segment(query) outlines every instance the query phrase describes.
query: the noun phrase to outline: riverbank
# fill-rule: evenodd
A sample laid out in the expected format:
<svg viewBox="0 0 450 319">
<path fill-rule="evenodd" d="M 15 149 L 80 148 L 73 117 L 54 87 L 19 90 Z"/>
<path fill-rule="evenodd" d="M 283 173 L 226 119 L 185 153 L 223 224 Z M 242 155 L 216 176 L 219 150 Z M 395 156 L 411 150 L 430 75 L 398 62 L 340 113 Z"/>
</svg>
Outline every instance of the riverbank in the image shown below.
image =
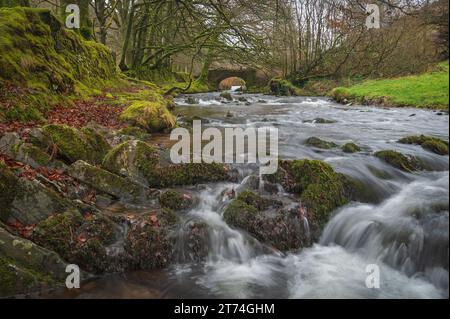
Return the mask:
<svg viewBox="0 0 450 319">
<path fill-rule="evenodd" d="M 332 90 L 329 95 L 339 102 L 346 104 L 352 102 L 366 104 L 372 104 L 390 107 L 409 107 L 426 108 L 442 110 L 448 110 L 449 102 L 449 65 L 448 61 L 439 64 L 428 72 L 422 74 L 391 79 L 383 79 L 369 80 L 353 86 L 347 87 L 338 87 Z"/>
</svg>

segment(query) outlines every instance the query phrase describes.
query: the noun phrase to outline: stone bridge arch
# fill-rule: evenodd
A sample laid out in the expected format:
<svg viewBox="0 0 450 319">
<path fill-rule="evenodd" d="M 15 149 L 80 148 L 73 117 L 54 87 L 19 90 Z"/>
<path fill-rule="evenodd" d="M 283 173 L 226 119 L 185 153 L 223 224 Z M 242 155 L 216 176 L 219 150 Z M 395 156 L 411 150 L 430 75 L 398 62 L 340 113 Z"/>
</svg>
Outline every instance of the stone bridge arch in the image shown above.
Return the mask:
<svg viewBox="0 0 450 319">
<path fill-rule="evenodd" d="M 255 69 L 248 68 L 236 69 L 221 68 L 217 69 L 209 70 L 208 76 L 208 80 L 212 85 L 213 83 L 217 89 L 221 81 L 228 78 L 233 77 L 238 77 L 243 79 L 246 83 L 247 87 L 260 86 L 266 86 L 269 80 L 267 76 L 263 73 Z"/>
</svg>

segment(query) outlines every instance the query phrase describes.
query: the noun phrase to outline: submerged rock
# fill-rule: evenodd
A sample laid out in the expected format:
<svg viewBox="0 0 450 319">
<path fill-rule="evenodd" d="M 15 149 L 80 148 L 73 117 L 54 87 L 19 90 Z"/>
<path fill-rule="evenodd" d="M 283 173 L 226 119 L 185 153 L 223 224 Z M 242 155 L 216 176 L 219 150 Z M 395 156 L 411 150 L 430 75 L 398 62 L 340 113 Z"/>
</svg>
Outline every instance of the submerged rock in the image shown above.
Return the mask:
<svg viewBox="0 0 450 319">
<path fill-rule="evenodd" d="M 59 196 L 56 192 L 47 188 L 42 184 L 36 180 L 31 181 L 26 179 L 17 177 L 14 173 L 4 166 L 0 165 L 0 220 L 5 222 L 12 221 L 17 221 L 25 225 L 35 224 L 51 215 L 55 213 L 62 212 L 71 207 L 73 207 L 72 203 L 68 200 Z"/>
<path fill-rule="evenodd" d="M 449 142 L 445 141 L 441 139 L 422 135 L 420 136 L 411 136 L 400 139 L 398 142 L 404 144 L 420 145 L 425 149 L 439 155 L 449 155 Z"/>
<path fill-rule="evenodd" d="M 91 165 L 82 161 L 78 161 L 71 165 L 68 170 L 68 174 L 80 181 L 87 184 L 100 191 L 125 201 L 136 203 L 143 203 L 155 198 L 152 196 L 151 191 L 146 187 L 136 183 L 129 179 L 114 174 L 110 172 Z"/>
<path fill-rule="evenodd" d="M 406 172 L 411 172 L 423 169 L 423 167 L 418 160 L 412 157 L 408 157 L 401 153 L 393 150 L 385 150 L 383 151 L 375 152 L 374 156 L 382 160 L 390 165 Z"/>
<path fill-rule="evenodd" d="M 67 264 L 54 252 L 39 246 L 28 240 L 13 235 L 6 231 L 0 224 L 0 298 L 11 297 L 20 294 L 24 294 L 38 291 L 47 288 L 63 285 L 67 274 L 65 271 Z"/>
<path fill-rule="evenodd" d="M 346 144 L 342 146 L 342 148 L 343 152 L 348 153 L 356 153 L 361 151 L 361 148 L 357 145 L 354 143 L 346 143 Z"/>
<path fill-rule="evenodd" d="M 319 138 L 315 137 L 309 137 L 305 142 L 305 144 L 309 146 L 318 148 L 323 149 L 329 149 L 337 147 L 338 145 L 332 142 L 325 141 Z"/>
<path fill-rule="evenodd" d="M 330 120 L 322 118 L 316 118 L 311 122 L 318 124 L 332 124 L 337 122 L 334 120 Z"/>
</svg>

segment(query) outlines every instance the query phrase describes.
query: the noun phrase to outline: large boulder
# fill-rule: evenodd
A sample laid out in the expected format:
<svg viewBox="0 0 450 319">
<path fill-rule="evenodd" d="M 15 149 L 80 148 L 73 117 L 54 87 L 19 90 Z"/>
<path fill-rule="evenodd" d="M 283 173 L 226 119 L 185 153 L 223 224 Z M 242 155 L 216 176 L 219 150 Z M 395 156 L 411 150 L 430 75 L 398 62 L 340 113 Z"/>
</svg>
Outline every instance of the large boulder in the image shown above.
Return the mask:
<svg viewBox="0 0 450 319">
<path fill-rule="evenodd" d="M 11 170 L 4 166 L 0 165 L 0 220 L 7 222 L 18 222 L 25 225 L 35 224 L 51 215 L 55 213 L 62 212 L 73 206 L 70 201 L 60 196 L 52 190 L 46 187 L 37 180 L 29 180 L 17 177 Z"/>
<path fill-rule="evenodd" d="M 120 119 L 130 124 L 139 127 L 151 133 L 156 132 L 166 131 L 175 127 L 176 123 L 176 119 L 167 108 L 169 101 L 161 97 L 154 101 L 135 101 L 122 112 Z"/>
<path fill-rule="evenodd" d="M 76 210 L 69 210 L 61 214 L 53 215 L 38 224 L 34 230 L 31 238 L 36 243 L 48 249 L 55 251 L 68 262 L 79 265 L 80 269 L 95 273 L 101 273 L 108 270 L 114 270 L 115 263 L 113 258 L 108 255 L 106 247 L 114 242 L 116 235 L 116 225 L 108 218 L 102 214 L 88 215 L 84 217 Z"/>
<path fill-rule="evenodd" d="M 177 229 L 178 217 L 174 212 L 168 209 L 163 209 L 137 216 L 127 216 L 127 221 L 129 226 L 129 230 L 125 239 L 125 243 L 124 247 L 125 251 L 130 257 L 129 267 L 132 269 L 151 269 L 167 267 L 173 260 L 174 256 L 175 242 L 175 230 Z"/>
<path fill-rule="evenodd" d="M 449 155 L 449 142 L 441 139 L 422 135 L 420 136 L 409 136 L 401 139 L 397 142 L 404 144 L 420 145 L 425 149 L 439 155 Z"/>
<path fill-rule="evenodd" d="M 32 143 L 43 148 L 49 149 L 64 161 L 70 164 L 75 162 L 78 160 L 82 160 L 94 164 L 100 164 L 110 147 L 102 135 L 92 129 L 87 127 L 80 130 L 66 125 L 61 125 L 51 124 L 43 127 L 41 134 L 36 134 L 30 139 Z"/>
<path fill-rule="evenodd" d="M 25 294 L 38 291 L 42 289 L 57 286 L 62 286 L 67 275 L 65 272 L 66 264 L 56 253 L 39 246 L 28 240 L 12 235 L 3 228 L 0 222 L 0 298 L 11 297 L 20 294 Z"/>
<path fill-rule="evenodd" d="M 68 174 L 72 177 L 102 192 L 113 196 L 124 201 L 136 203 L 143 203 L 155 198 L 154 192 L 142 185 L 135 182 L 130 179 L 116 175 L 110 172 L 89 164 L 83 161 L 78 161 L 71 165 L 68 170 Z"/>
<path fill-rule="evenodd" d="M 314 221 L 319 227 L 325 226 L 335 209 L 348 203 L 350 191 L 347 178 L 343 175 L 335 172 L 331 166 L 324 162 L 316 160 L 295 160 L 293 161 L 281 161 L 277 173 L 273 175 L 269 175 L 265 178 L 270 182 L 280 184 L 287 191 L 298 195 L 301 202 L 307 209 L 310 221 Z"/>
<path fill-rule="evenodd" d="M 141 141 L 133 140 L 119 145 L 111 150 L 106 156 L 103 163 L 104 168 L 116 174 L 128 177 L 139 182 L 144 183 L 151 187 L 161 188 L 179 185 L 191 185 L 204 182 L 216 182 L 226 180 L 230 178 L 228 170 L 224 165 L 218 164 L 207 164 L 203 163 L 195 164 L 172 164 L 153 147 Z"/>
<path fill-rule="evenodd" d="M 227 206 L 224 213 L 224 219 L 229 225 L 246 230 L 260 241 L 277 249 L 283 251 L 298 249 L 309 246 L 311 242 L 311 234 L 306 220 L 302 220 L 299 215 L 297 209 L 286 208 L 282 209 L 282 203 L 270 198 L 264 197 L 249 191 L 244 191 L 240 195 Z"/>
</svg>

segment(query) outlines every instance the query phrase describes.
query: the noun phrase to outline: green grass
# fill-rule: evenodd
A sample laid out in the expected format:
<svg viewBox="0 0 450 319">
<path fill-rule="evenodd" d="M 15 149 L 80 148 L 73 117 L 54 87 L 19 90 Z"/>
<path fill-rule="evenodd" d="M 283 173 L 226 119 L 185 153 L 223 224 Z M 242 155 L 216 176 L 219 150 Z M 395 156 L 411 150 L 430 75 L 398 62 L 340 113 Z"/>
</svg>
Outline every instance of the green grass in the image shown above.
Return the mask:
<svg viewBox="0 0 450 319">
<path fill-rule="evenodd" d="M 330 95 L 340 102 L 344 102 L 345 100 L 380 104 L 388 106 L 408 106 L 421 108 L 448 109 L 449 101 L 449 62 L 447 61 L 439 64 L 427 73 L 390 79 L 369 80 L 351 87 L 338 87 L 331 91 Z"/>
</svg>

